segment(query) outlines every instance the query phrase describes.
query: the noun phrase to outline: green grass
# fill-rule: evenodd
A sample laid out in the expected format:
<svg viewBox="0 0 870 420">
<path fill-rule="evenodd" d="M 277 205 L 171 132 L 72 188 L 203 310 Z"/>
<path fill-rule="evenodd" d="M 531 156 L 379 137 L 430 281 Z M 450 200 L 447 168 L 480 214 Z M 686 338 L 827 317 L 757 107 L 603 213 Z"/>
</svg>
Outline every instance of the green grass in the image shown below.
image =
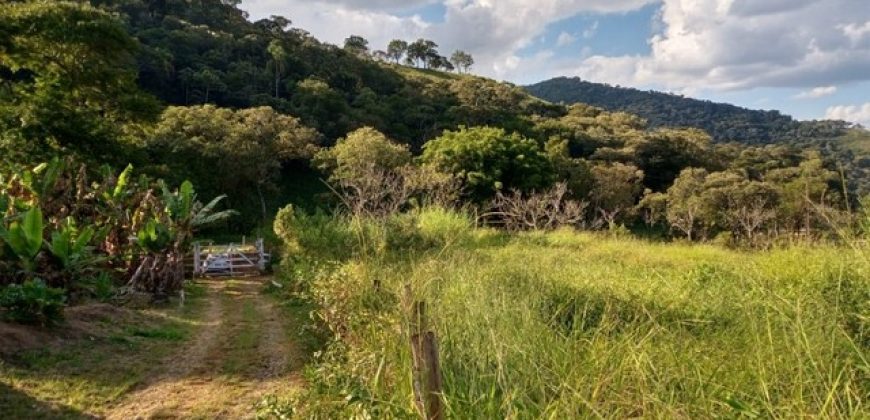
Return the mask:
<svg viewBox="0 0 870 420">
<path fill-rule="evenodd" d="M 193 322 L 201 311 L 199 298 L 202 294 L 201 287 L 190 287 L 187 294 L 189 300 L 183 309 L 176 307 L 143 311 L 122 322 L 113 319 L 108 326 L 112 331 L 104 337 L 83 337 L 69 340 L 61 346 L 24 352 L 12 358 L 0 359 L 0 418 L 92 418 L 90 413 L 99 413 L 143 380 L 162 360 L 183 345 L 195 328 Z"/>
<path fill-rule="evenodd" d="M 288 273 L 288 281 L 309 283 L 305 294 L 320 306 L 318 313 L 326 326 L 340 337 L 308 372 L 312 387 L 296 409 L 305 415 L 337 416 L 364 413 L 373 417 L 410 416 L 414 413 L 408 333 L 409 316 L 405 288 L 409 284 L 414 299 L 427 301 L 433 331 L 438 335 L 444 383 L 444 397 L 451 418 L 700 418 L 750 416 L 782 418 L 868 418 L 870 326 L 870 274 L 865 256 L 849 248 L 806 246 L 762 252 L 741 252 L 708 245 L 662 243 L 568 231 L 510 236 L 484 230 L 458 229 L 441 214 L 432 228 L 429 214 L 422 215 L 412 236 L 432 236 L 441 225 L 450 234 L 424 250 L 400 241 L 400 246 L 365 246 L 350 260 L 329 264 L 300 259 Z"/>
</svg>

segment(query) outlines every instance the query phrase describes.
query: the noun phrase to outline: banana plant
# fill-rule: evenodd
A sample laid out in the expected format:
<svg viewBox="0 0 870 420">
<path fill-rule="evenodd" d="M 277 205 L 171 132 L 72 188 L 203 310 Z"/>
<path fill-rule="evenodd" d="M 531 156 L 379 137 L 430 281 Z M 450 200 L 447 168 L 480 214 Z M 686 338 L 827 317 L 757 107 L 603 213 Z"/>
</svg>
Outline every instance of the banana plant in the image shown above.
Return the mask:
<svg viewBox="0 0 870 420">
<path fill-rule="evenodd" d="M 41 250 L 43 245 L 44 223 L 42 211 L 38 206 L 34 206 L 25 212 L 21 218 L 10 223 L 8 229 L 0 226 L 0 236 L 15 255 L 20 261 L 25 271 L 32 272 L 35 270 L 36 258 Z"/>
<path fill-rule="evenodd" d="M 160 183 L 163 194 L 162 199 L 165 204 L 166 212 L 171 222 L 172 233 L 176 236 L 176 240 L 179 246 L 185 246 L 198 228 L 227 219 L 238 213 L 232 210 L 215 211 L 216 207 L 225 199 L 226 195 L 218 196 L 205 205 L 198 201 L 193 185 L 190 181 L 184 181 L 176 192 L 171 192 L 164 182 Z"/>
<path fill-rule="evenodd" d="M 96 261 L 92 254 L 91 241 L 95 237 L 97 232 L 91 227 L 87 227 L 79 229 L 72 218 L 68 218 L 57 230 L 51 233 L 51 239 L 48 244 L 48 249 L 52 255 L 59 260 L 63 268 L 69 272 L 78 272 L 87 267 L 93 265 Z"/>
<path fill-rule="evenodd" d="M 152 218 L 147 221 L 144 225 L 137 233 L 137 243 L 146 251 L 152 253 L 160 253 L 165 251 L 170 247 L 173 242 L 173 236 L 168 226 L 156 219 Z"/>
</svg>

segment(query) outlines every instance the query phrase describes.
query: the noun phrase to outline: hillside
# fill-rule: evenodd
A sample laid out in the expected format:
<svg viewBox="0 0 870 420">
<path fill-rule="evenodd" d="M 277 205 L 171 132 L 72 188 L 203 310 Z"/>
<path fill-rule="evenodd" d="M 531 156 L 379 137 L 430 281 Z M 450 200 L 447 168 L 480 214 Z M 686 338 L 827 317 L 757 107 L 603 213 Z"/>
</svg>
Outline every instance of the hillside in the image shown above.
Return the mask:
<svg viewBox="0 0 870 420">
<path fill-rule="evenodd" d="M 607 110 L 628 112 L 645 118 L 652 127 L 692 127 L 704 129 L 717 141 L 736 141 L 748 144 L 766 144 L 780 142 L 795 142 L 835 138 L 847 133 L 850 124 L 840 121 L 798 121 L 777 111 L 753 110 L 729 104 L 693 99 L 677 95 L 654 91 L 647 91 L 586 81 L 576 78 L 559 77 L 525 87 L 532 95 L 556 103 L 583 103 L 603 108 Z"/>
<path fill-rule="evenodd" d="M 496 124 L 522 129 L 521 114 L 531 114 L 534 107 L 548 107 L 543 102 L 532 98 L 519 88 L 480 78 L 388 64 L 373 57 L 321 42 L 280 16 L 251 22 L 241 8 L 218 0 L 145 2 L 134 0 L 93 0 L 94 4 L 111 9 L 122 16 L 129 33 L 141 44 L 137 59 L 139 86 L 167 104 L 184 106 L 208 103 L 223 107 L 241 108 L 269 106 L 280 112 L 300 117 L 305 124 L 319 130 L 327 144 L 360 126 L 372 126 L 398 140 L 416 147 L 448 128 L 464 125 Z M 466 99 L 474 96 L 477 100 L 472 103 Z"/>
</svg>

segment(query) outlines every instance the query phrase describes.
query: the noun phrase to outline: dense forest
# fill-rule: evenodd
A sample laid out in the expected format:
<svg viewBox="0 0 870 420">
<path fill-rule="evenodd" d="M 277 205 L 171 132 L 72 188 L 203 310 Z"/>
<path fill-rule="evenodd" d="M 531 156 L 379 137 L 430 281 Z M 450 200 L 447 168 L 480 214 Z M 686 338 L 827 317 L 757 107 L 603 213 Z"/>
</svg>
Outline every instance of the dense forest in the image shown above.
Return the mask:
<svg viewBox="0 0 870 420">
<path fill-rule="evenodd" d="M 665 193 L 686 168 L 733 174 L 733 182 L 759 182 L 777 186 L 810 175 L 824 183 L 819 200 L 845 205 L 863 191 L 867 161 L 829 149 L 828 143 L 805 144 L 801 135 L 770 144 L 747 146 L 753 139 L 728 144 L 696 128 L 666 128 L 657 120 L 582 104 L 567 106 L 538 100 L 512 85 L 449 70 L 468 70 L 474 59 L 460 50 L 452 55 L 456 66 L 438 52 L 434 40 L 394 41 L 383 51 L 371 52 L 366 39 L 353 35 L 340 47 L 320 42 L 278 15 L 252 23 L 234 1 L 184 1 L 94 0 L 91 5 L 62 2 L 9 2 L 0 22 L 2 65 L 0 69 L 3 166 L 8 169 L 41 163 L 60 153 L 93 165 L 107 164 L 119 170 L 129 163 L 146 174 L 176 185 L 190 179 L 205 196 L 228 195 L 227 204 L 244 214 L 233 228 L 245 230 L 265 220 L 288 198 L 288 189 L 324 190 L 317 179 L 330 177 L 328 167 L 317 163 L 318 150 L 335 144 L 352 132 L 406 146 L 416 163 L 459 177 L 464 199 L 480 204 L 500 193 L 542 191 L 559 182 L 567 185 L 569 197 L 590 202 L 589 215 L 603 215 L 608 222 L 639 223 L 635 207 L 647 193 Z M 767 129 L 767 139 L 801 131 L 802 124 L 775 113 L 758 113 L 708 103 L 702 125 L 720 124 L 742 130 L 748 119 Z M 676 112 L 689 101 L 670 96 L 670 105 L 638 99 L 634 105 Z M 847 130 L 843 123 L 816 123 L 813 135 L 832 136 Z M 801 175 L 799 167 L 823 172 Z"/>
<path fill-rule="evenodd" d="M 708 132 L 714 140 L 722 142 L 735 141 L 747 144 L 765 144 L 781 142 L 797 143 L 833 139 L 843 136 L 853 125 L 843 121 L 798 121 L 777 111 L 752 110 L 729 104 L 688 98 L 683 96 L 655 91 L 644 91 L 637 89 L 587 81 L 577 78 L 559 77 L 524 87 L 533 95 L 555 103 L 584 103 L 611 111 L 627 112 L 645 118 L 652 127 L 695 127 Z"/>
</svg>

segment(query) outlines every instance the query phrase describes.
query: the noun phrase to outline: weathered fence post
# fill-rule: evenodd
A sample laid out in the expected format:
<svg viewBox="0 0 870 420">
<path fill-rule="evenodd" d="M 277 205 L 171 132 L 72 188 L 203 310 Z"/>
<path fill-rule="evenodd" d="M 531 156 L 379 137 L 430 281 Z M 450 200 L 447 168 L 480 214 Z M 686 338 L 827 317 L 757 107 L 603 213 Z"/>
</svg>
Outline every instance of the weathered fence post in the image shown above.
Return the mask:
<svg viewBox="0 0 870 420">
<path fill-rule="evenodd" d="M 262 238 L 258 238 L 256 242 L 256 246 L 258 255 L 258 268 L 261 273 L 265 272 L 266 268 L 264 241 Z"/>
<path fill-rule="evenodd" d="M 193 267 L 192 278 L 196 278 L 197 274 L 199 274 L 201 269 L 201 247 L 199 242 L 195 242 L 193 252 Z"/>
<path fill-rule="evenodd" d="M 416 404 L 422 417 L 427 420 L 444 420 L 444 408 L 442 398 L 443 389 L 439 358 L 435 333 L 428 329 L 425 302 L 418 301 L 413 303 L 413 310 L 410 328 L 410 335 L 413 369 L 413 384 Z"/>
</svg>

